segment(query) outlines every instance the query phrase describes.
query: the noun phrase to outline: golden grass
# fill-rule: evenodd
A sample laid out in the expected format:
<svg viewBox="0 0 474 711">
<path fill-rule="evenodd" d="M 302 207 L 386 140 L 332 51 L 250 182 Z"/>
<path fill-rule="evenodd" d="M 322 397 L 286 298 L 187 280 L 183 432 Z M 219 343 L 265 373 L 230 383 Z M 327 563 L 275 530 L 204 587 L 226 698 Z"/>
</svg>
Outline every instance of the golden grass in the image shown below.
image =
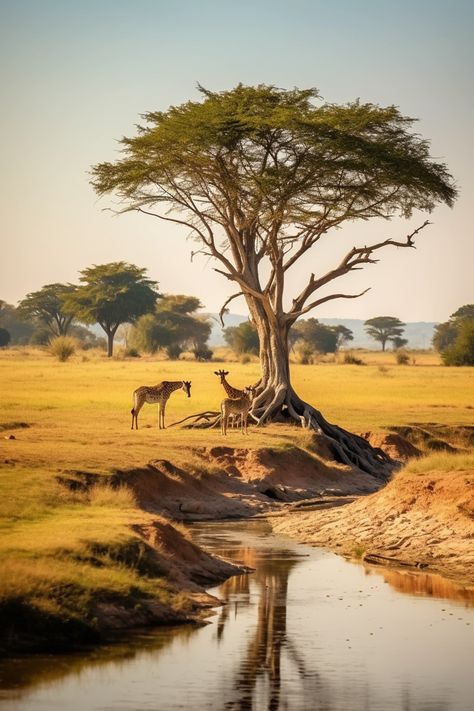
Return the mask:
<svg viewBox="0 0 474 711">
<path fill-rule="evenodd" d="M 420 474 L 435 472 L 474 471 L 474 452 L 455 453 L 445 452 L 435 452 L 427 455 L 419 459 L 411 459 L 403 469 L 403 472 Z"/>
</svg>

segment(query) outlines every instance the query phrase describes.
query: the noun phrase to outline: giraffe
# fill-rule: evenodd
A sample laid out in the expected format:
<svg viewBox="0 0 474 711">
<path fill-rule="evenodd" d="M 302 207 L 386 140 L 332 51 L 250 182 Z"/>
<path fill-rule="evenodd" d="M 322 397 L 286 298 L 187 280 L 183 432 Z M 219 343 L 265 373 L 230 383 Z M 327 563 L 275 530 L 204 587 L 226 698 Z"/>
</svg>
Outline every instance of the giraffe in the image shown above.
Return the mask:
<svg viewBox="0 0 474 711">
<path fill-rule="evenodd" d="M 164 420 L 166 404 L 171 394 L 176 390 L 181 389 L 190 397 L 191 381 L 164 381 L 154 386 L 142 386 L 136 389 L 133 394 L 133 407 L 131 411 L 132 417 L 132 429 L 134 429 L 134 422 L 137 430 L 138 428 L 138 415 L 142 407 L 146 403 L 159 403 L 159 410 L 158 425 L 160 430 L 165 428 Z"/>
<path fill-rule="evenodd" d="M 235 399 L 240 397 L 244 394 L 244 390 L 240 390 L 235 388 L 230 385 L 226 379 L 226 377 L 230 372 L 221 369 L 213 373 L 220 377 L 220 382 L 223 386 L 229 398 Z M 235 425 L 235 419 L 233 415 L 231 419 L 232 427 L 236 426 Z"/>
<path fill-rule="evenodd" d="M 242 434 L 247 434 L 248 432 L 247 426 L 248 414 L 252 404 L 253 399 L 255 395 L 255 387 L 249 386 L 244 389 L 242 396 L 235 398 L 227 398 L 222 401 L 221 406 L 221 434 L 226 436 L 229 415 L 240 416 Z"/>
</svg>

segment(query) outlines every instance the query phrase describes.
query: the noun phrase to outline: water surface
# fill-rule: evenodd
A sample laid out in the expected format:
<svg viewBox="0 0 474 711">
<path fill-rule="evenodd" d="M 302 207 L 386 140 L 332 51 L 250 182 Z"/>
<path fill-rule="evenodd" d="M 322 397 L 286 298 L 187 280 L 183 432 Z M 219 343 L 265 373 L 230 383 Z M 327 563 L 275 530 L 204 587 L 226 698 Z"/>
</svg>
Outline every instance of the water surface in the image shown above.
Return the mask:
<svg viewBox="0 0 474 711">
<path fill-rule="evenodd" d="M 255 568 L 253 574 L 235 577 L 210 591 L 226 602 L 204 627 L 164 628 L 90 653 L 34 657 L 0 663 L 0 710 L 19 711 L 85 711 L 131 711 L 187 709 L 217 711 L 245 709 L 285 711 L 471 711 L 474 695 L 474 600 L 471 592 L 433 575 L 363 568 L 335 555 L 273 536 L 265 521 L 195 525 L 195 537 L 216 552 Z"/>
</svg>

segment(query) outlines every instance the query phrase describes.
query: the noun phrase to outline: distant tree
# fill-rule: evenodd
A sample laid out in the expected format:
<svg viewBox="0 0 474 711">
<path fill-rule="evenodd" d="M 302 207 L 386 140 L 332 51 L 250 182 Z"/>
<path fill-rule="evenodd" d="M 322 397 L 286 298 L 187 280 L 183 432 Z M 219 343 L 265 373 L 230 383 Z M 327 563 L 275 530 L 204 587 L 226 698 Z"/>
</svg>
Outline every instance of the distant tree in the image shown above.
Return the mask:
<svg viewBox="0 0 474 711">
<path fill-rule="evenodd" d="M 474 365 L 474 304 L 468 304 L 461 307 L 451 315 L 449 321 L 437 325 L 434 332 L 433 341 L 433 347 L 441 353 L 443 361 L 446 365 Z"/>
<path fill-rule="evenodd" d="M 301 340 L 313 348 L 313 352 L 326 353 L 334 353 L 337 348 L 338 334 L 334 328 L 320 323 L 315 317 L 310 319 L 298 321 L 293 327 L 291 333 L 293 338 L 297 341 Z"/>
<path fill-rule="evenodd" d="M 246 353 L 251 354 L 258 354 L 259 350 L 259 339 L 257 331 L 253 324 L 249 321 L 245 321 L 235 327 L 228 327 L 224 329 L 224 338 L 227 343 L 237 355 Z"/>
<path fill-rule="evenodd" d="M 459 325 L 457 332 L 456 338 L 453 344 L 445 349 L 442 353 L 443 362 L 447 365 L 462 366 L 474 366 L 474 318 L 464 318 Z"/>
<path fill-rule="evenodd" d="M 392 340 L 396 337 L 400 337 L 403 333 L 405 324 L 395 317 L 385 316 L 380 316 L 367 320 L 364 324 L 367 334 L 375 340 L 381 343 L 382 347 L 382 351 L 385 351 L 386 342 Z"/>
<path fill-rule="evenodd" d="M 32 334 L 37 326 L 31 321 L 26 320 L 20 314 L 17 308 L 1 300 L 0 305 L 0 327 L 4 328 L 9 331 L 11 338 L 11 345 L 18 344 L 28 344 Z"/>
<path fill-rule="evenodd" d="M 457 324 L 453 321 L 448 321 L 435 326 L 432 341 L 433 346 L 437 351 L 442 352 L 451 345 L 453 344 L 456 339 L 457 331 Z"/>
<path fill-rule="evenodd" d="M 98 323 L 105 332 L 107 337 L 107 353 L 110 358 L 113 353 L 113 346 L 115 334 L 121 324 L 134 321 L 144 314 L 153 310 L 158 295 L 156 282 L 145 277 L 145 269 L 123 262 L 115 262 L 101 265 L 95 265 L 81 271 L 80 280 L 81 284 L 68 296 L 65 307 L 70 314 L 85 324 Z"/>
<path fill-rule="evenodd" d="M 394 350 L 398 350 L 404 348 L 408 343 L 408 339 L 403 338 L 399 336 L 396 336 L 390 339 L 392 343 L 393 347 Z"/>
<path fill-rule="evenodd" d="M 0 327 L 0 346 L 1 348 L 6 347 L 10 343 L 11 337 L 9 331 L 5 329 Z"/>
<path fill-rule="evenodd" d="M 199 299 L 193 296 L 168 294 L 158 300 L 154 312 L 143 316 L 139 319 L 130 336 L 130 343 L 139 350 L 143 350 L 153 353 L 163 348 L 171 359 L 176 359 L 187 348 L 193 351 L 197 359 L 202 359 L 206 352 L 206 344 L 211 332 L 211 325 L 209 320 L 200 316 L 195 313 L 202 305 Z"/>
<path fill-rule="evenodd" d="M 348 328 L 341 324 L 340 324 L 333 327 L 333 329 L 337 335 L 337 341 L 336 350 L 340 350 L 340 348 L 350 341 L 352 341 L 354 338 L 352 330 Z"/>
<path fill-rule="evenodd" d="M 69 328 L 74 317 L 72 313 L 66 313 L 65 308 L 66 299 L 75 292 L 76 286 L 69 284 L 54 283 L 43 286 L 40 290 L 28 294 L 24 299 L 19 302 L 18 311 L 22 316 L 35 321 L 40 325 L 46 326 L 52 337 L 56 336 L 67 335 Z"/>
</svg>

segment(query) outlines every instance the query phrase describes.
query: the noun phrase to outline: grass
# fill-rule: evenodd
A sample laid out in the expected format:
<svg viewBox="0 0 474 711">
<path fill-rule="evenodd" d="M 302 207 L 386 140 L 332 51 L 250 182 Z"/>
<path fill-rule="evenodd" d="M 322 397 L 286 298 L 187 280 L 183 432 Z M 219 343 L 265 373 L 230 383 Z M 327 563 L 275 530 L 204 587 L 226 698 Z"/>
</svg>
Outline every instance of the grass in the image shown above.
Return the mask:
<svg viewBox="0 0 474 711">
<path fill-rule="evenodd" d="M 130 525 L 150 521 L 150 516 L 138 509 L 129 489 L 112 490 L 106 481 L 111 470 L 138 467 L 153 459 L 164 458 L 188 467 L 193 463 L 192 447 L 224 445 L 219 429 L 190 431 L 179 427 L 157 430 L 157 406 L 145 405 L 139 416 L 139 431 L 131 431 L 131 393 L 140 385 L 180 379 L 192 380 L 192 399 L 179 390 L 171 396 L 166 413 L 166 425 L 194 413 L 217 408 L 225 395 L 214 372 L 217 364 L 186 361 L 171 362 L 150 358 L 108 360 L 99 352 L 77 353 L 63 364 L 44 351 L 31 349 L 0 350 L 0 381 L 2 396 L 0 433 L 0 608 L 11 600 L 22 600 L 31 608 L 53 615 L 84 619 L 94 596 L 105 594 L 129 597 L 153 595 L 166 602 L 174 597 L 163 577 L 141 575 L 139 557 L 132 554 L 140 540 Z M 356 353 L 368 365 L 364 367 L 331 363 L 292 366 L 293 385 L 299 394 L 318 407 L 327 419 L 355 432 L 376 431 L 392 425 L 439 423 L 448 426 L 472 424 L 473 415 L 474 369 L 438 366 L 432 353 L 417 356 L 417 366 L 397 366 L 394 354 Z M 229 446 L 285 448 L 292 445 L 308 446 L 309 434 L 300 428 L 281 424 L 251 430 L 247 438 L 232 429 L 224 442 Z M 423 467 L 443 468 L 448 471 L 474 466 L 473 458 L 439 453 L 411 463 L 412 471 L 424 471 Z M 238 388 L 255 382 L 259 376 L 259 366 L 254 358 L 248 363 L 227 363 L 230 382 Z M 70 491 L 58 483 L 58 478 L 75 478 L 77 470 L 96 476 L 97 483 L 87 492 Z"/>
<path fill-rule="evenodd" d="M 423 458 L 410 460 L 402 472 L 420 474 L 425 474 L 433 471 L 442 472 L 469 471 L 474 471 L 474 452 L 461 453 L 435 452 L 423 457 Z"/>
</svg>

